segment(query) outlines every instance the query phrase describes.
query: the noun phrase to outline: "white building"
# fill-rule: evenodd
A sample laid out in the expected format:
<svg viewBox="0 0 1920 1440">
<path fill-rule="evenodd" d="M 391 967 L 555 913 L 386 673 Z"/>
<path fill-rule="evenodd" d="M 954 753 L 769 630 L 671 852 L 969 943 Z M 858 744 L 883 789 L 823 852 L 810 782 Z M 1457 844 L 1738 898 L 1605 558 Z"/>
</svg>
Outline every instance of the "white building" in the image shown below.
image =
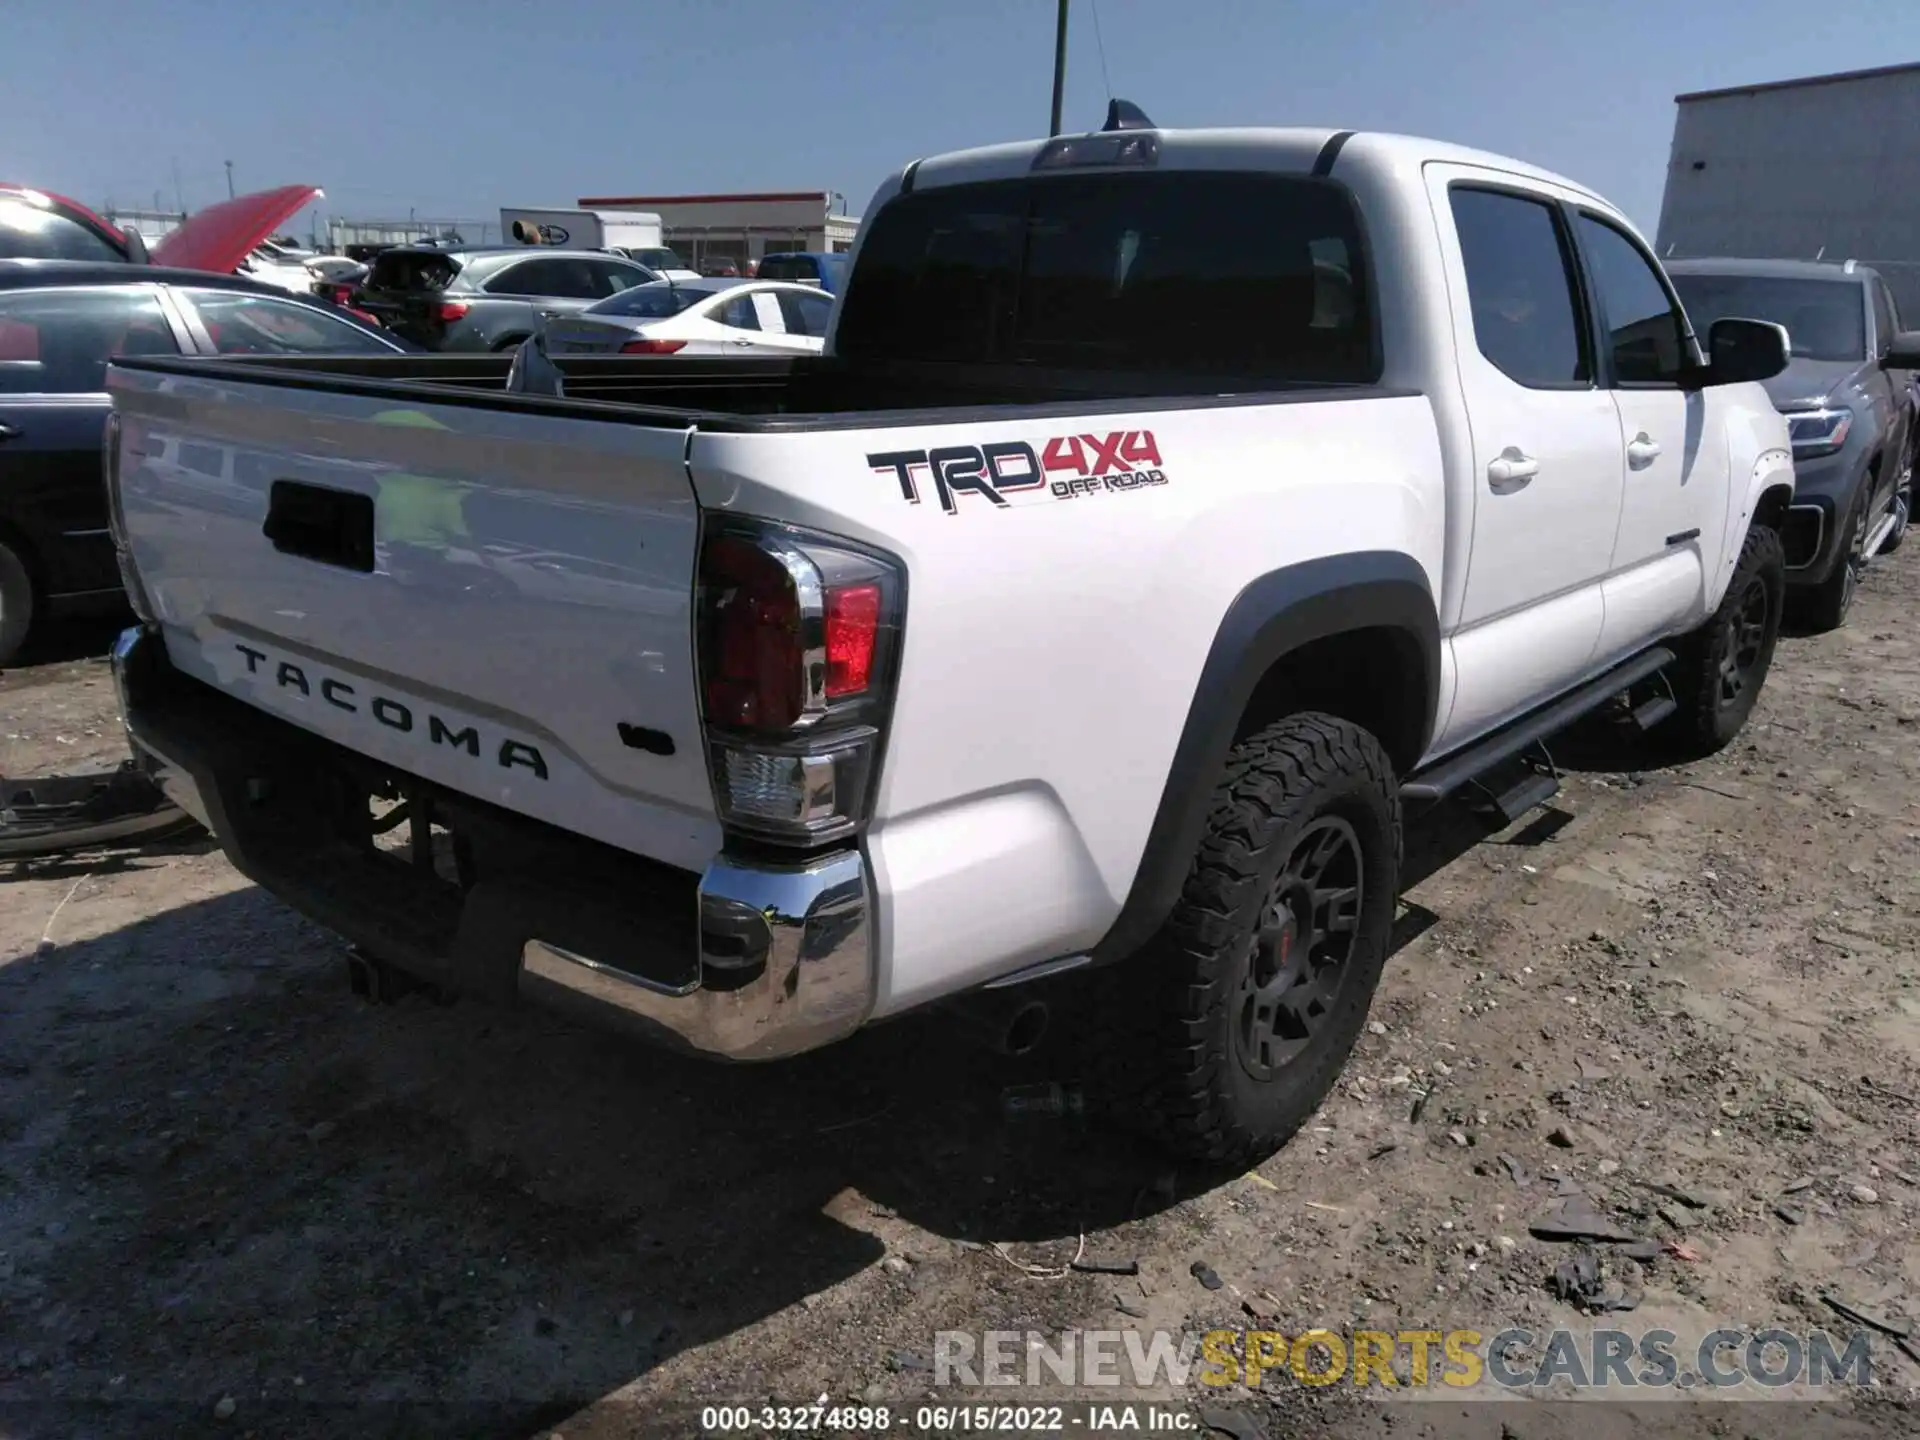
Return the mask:
<svg viewBox="0 0 1920 1440">
<path fill-rule="evenodd" d="M 696 269 L 724 260 L 741 267 L 768 254 L 786 251 L 841 252 L 850 248 L 859 224 L 858 218 L 833 213 L 836 200 L 844 207 L 844 201 L 834 191 L 688 195 L 611 195 L 579 198 L 581 208 L 657 212 L 661 218 L 664 240 Z"/>
<path fill-rule="evenodd" d="M 1854 260 L 1881 271 L 1909 324 L 1920 324 L 1920 63 L 1893 66 L 1680 95 L 1656 246 L 1662 255 Z"/>
</svg>

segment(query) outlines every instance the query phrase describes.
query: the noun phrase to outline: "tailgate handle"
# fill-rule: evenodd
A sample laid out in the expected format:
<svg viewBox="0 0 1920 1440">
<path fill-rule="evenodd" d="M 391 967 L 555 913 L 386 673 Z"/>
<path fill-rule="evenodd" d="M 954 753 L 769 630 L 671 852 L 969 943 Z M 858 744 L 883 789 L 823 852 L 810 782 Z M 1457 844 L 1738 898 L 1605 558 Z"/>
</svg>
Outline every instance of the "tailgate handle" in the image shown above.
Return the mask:
<svg viewBox="0 0 1920 1440">
<path fill-rule="evenodd" d="M 372 496 L 288 480 L 276 480 L 270 486 L 268 511 L 262 532 L 278 552 L 364 573 L 374 572 L 374 505 Z"/>
</svg>

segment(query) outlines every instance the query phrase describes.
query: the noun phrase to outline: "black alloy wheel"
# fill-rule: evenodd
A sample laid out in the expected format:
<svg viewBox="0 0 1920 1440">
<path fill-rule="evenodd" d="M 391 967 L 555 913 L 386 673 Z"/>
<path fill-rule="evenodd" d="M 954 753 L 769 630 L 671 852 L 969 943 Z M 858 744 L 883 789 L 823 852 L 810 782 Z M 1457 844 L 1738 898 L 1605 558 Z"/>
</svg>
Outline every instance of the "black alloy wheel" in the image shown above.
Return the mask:
<svg viewBox="0 0 1920 1440">
<path fill-rule="evenodd" d="M 1266 1081 L 1304 1051 L 1327 1016 L 1335 1010 L 1358 934 L 1364 891 L 1364 866 L 1359 838 L 1348 820 L 1328 813 L 1301 830 L 1273 886 L 1238 986 L 1233 1037 L 1237 1062 L 1255 1080 Z"/>
</svg>

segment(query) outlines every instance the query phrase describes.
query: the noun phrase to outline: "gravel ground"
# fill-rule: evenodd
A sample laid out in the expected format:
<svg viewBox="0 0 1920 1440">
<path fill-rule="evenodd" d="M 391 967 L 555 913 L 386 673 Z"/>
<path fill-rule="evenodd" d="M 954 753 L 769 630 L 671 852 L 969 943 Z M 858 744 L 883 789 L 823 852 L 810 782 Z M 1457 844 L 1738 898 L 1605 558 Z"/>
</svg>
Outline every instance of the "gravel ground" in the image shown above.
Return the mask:
<svg viewBox="0 0 1920 1440">
<path fill-rule="evenodd" d="M 998 1097 L 1009 1080 L 1074 1079 L 1068 1050 L 1012 1066 L 971 1049 L 937 1018 L 909 1019 L 777 1069 L 720 1068 L 682 1061 L 532 1013 L 410 1001 L 373 1008 L 348 995 L 340 944 L 250 885 L 204 845 L 108 853 L 0 867 L 0 1431 L 10 1436 L 196 1434 L 606 1437 L 698 1433 L 700 1402 L 924 1402 L 937 1329 L 1394 1329 L 1835 1327 L 1829 1290 L 1882 1317 L 1920 1312 L 1920 666 L 1920 567 L 1906 554 L 1875 567 L 1847 631 L 1785 640 L 1755 720 L 1734 748 L 1702 764 L 1634 772 L 1632 752 L 1595 731 L 1555 747 L 1569 779 L 1552 809 L 1492 838 L 1452 809 L 1417 827 L 1400 942 L 1366 1034 L 1336 1094 L 1287 1150 L 1245 1177 L 1178 1172 L 1101 1120 L 1006 1122 Z M 1918 1363 L 1876 1337 L 1873 1386 L 1827 1409 L 1701 1401 L 1560 1413 L 1547 1404 L 1379 1404 L 1338 1385 L 1158 1392 L 1251 1436 L 1912 1435 Z M 0 679 L 0 770 L 16 775 L 111 762 L 123 752 L 94 636 Z M 1644 1264 L 1607 1253 L 1600 1282 L 1637 1309 L 1595 1321 L 1549 1289 L 1570 1247 L 1533 1238 L 1528 1224 L 1569 1194 L 1664 1249 Z M 1138 1260 L 1140 1275 L 1039 1277 L 1011 1262 L 1058 1266 L 1082 1247 L 1089 1258 Z"/>
</svg>

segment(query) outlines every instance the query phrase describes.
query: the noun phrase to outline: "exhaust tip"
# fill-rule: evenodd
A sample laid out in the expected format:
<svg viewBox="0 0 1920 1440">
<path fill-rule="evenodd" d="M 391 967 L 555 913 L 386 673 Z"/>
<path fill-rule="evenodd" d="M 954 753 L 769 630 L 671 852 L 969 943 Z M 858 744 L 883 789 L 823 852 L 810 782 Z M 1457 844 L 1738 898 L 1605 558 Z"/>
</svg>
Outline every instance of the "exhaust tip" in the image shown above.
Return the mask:
<svg viewBox="0 0 1920 1440">
<path fill-rule="evenodd" d="M 1050 1007 L 1044 1002 L 1035 1000 L 1022 1005 L 1009 1018 L 1002 1040 L 1002 1048 L 1005 1054 L 1016 1057 L 1029 1054 L 1039 1047 L 1047 1032 L 1050 1022 Z"/>
</svg>

